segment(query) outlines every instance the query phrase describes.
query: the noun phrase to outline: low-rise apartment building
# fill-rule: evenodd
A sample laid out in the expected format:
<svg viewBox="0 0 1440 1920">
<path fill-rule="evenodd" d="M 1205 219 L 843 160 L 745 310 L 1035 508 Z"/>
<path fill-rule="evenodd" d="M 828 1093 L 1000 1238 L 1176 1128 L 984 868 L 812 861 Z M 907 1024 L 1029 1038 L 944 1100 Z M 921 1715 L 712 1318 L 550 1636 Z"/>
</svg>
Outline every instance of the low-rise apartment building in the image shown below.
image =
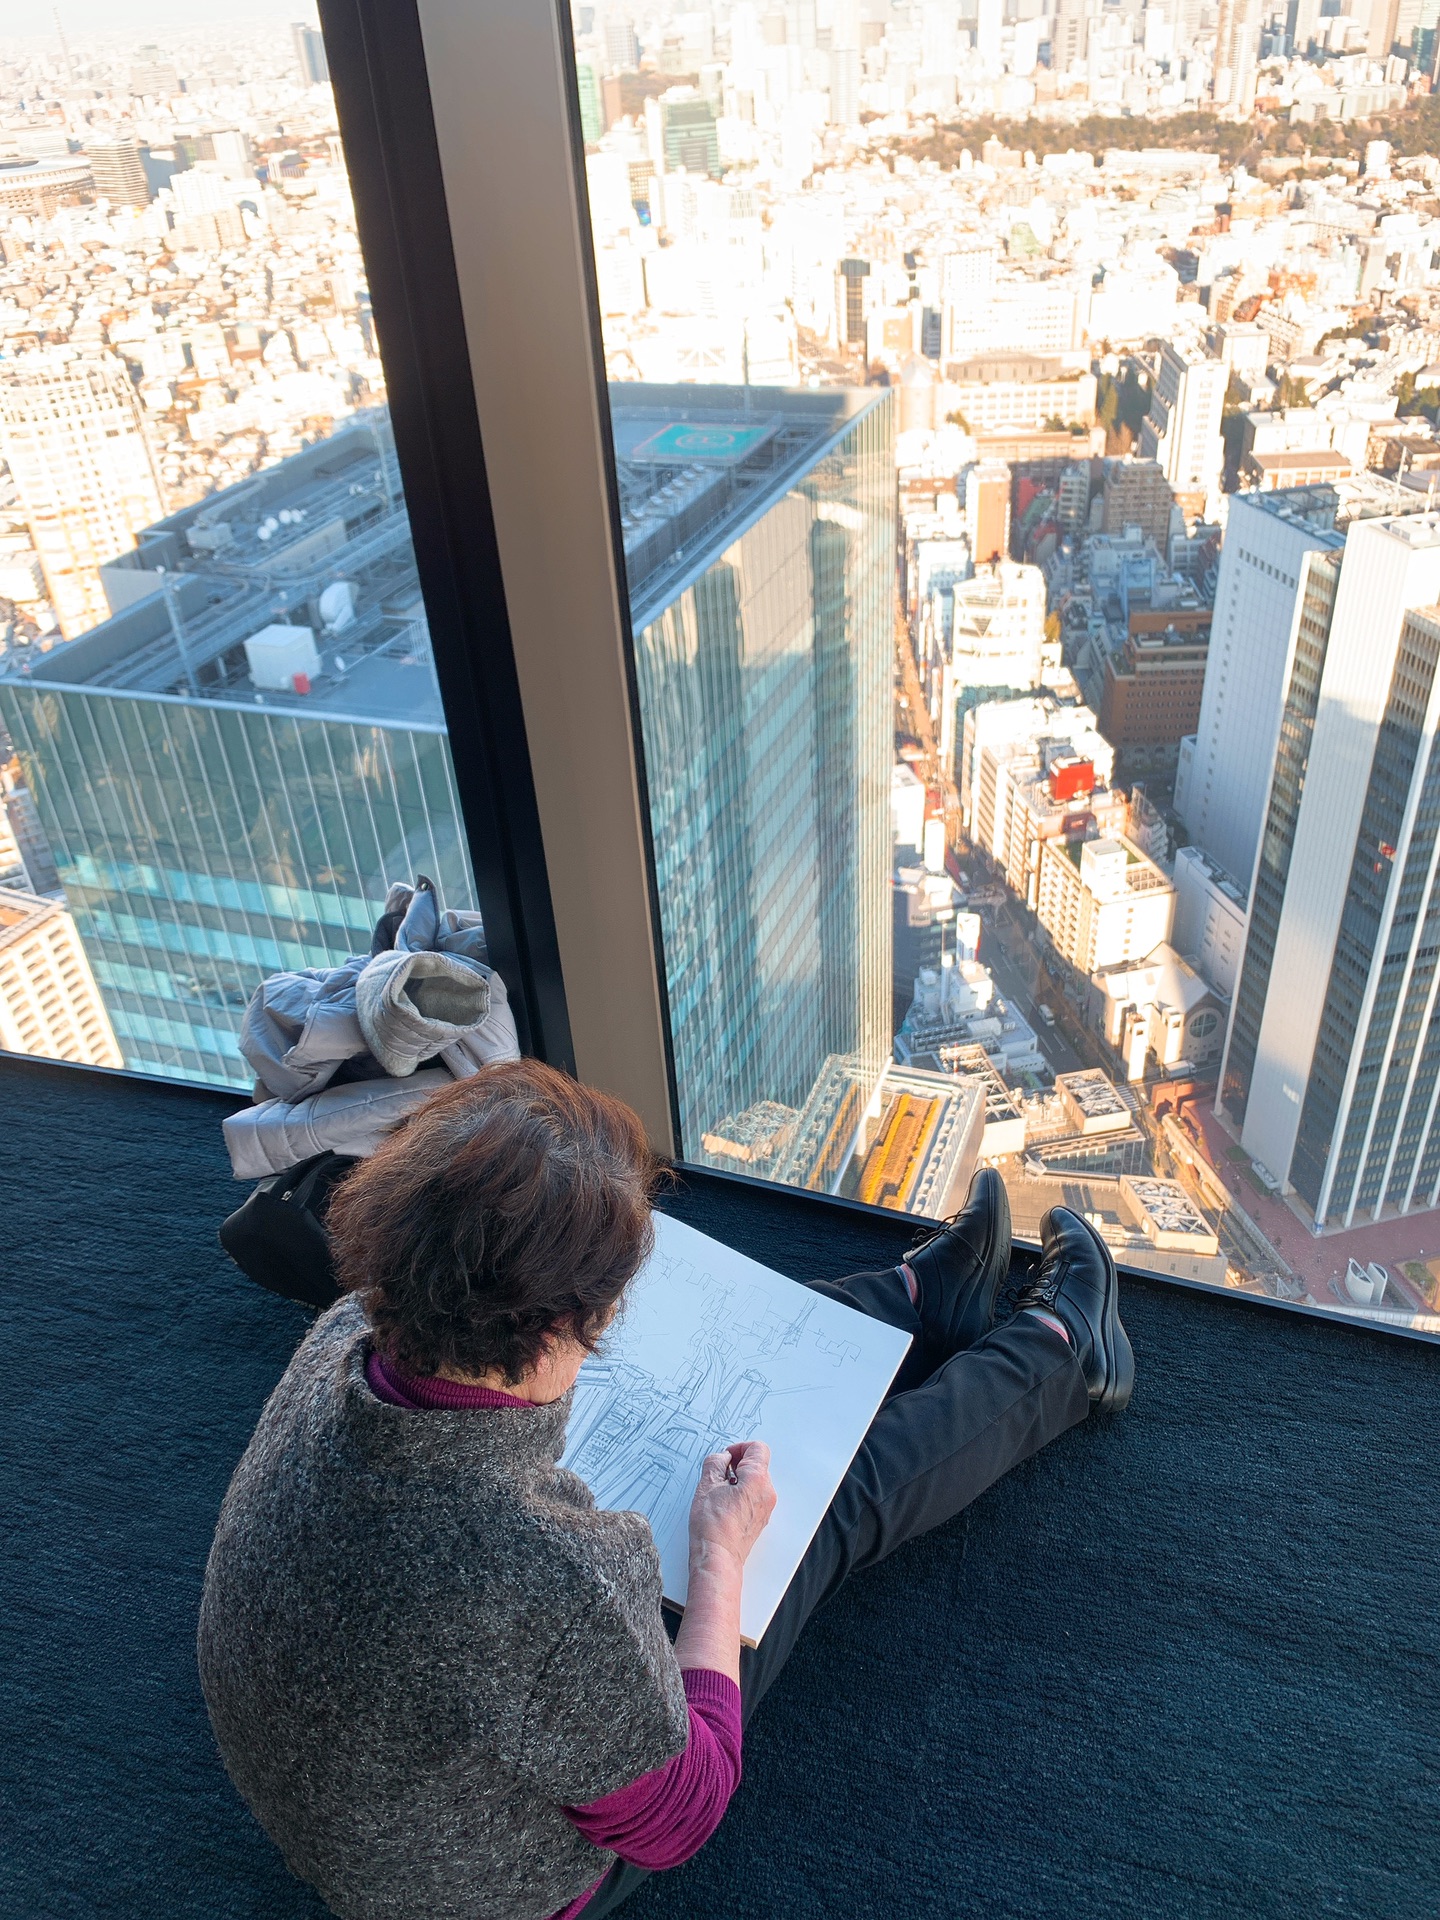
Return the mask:
<svg viewBox="0 0 1440 1920">
<path fill-rule="evenodd" d="M 1059 954 L 1073 967 L 1087 975 L 1108 966 L 1144 958 L 1171 937 L 1175 902 L 1174 886 L 1163 870 L 1123 836 L 1075 842 L 1052 839 L 1040 843 L 1036 913 Z"/>
<path fill-rule="evenodd" d="M 1177 615 L 1174 623 L 1129 633 L 1121 649 L 1106 658 L 1100 710 L 1100 729 L 1115 747 L 1176 745 L 1198 727 L 1209 648 L 1209 612 L 1198 616 Z"/>
<path fill-rule="evenodd" d="M 961 413 L 973 433 L 1008 428 L 1043 429 L 1057 421 L 1066 427 L 1076 424 L 1090 425 L 1095 417 L 1097 382 L 1090 370 L 1075 370 L 1061 357 L 1019 353 L 981 355 L 946 365 L 944 395 L 949 407 Z"/>
</svg>

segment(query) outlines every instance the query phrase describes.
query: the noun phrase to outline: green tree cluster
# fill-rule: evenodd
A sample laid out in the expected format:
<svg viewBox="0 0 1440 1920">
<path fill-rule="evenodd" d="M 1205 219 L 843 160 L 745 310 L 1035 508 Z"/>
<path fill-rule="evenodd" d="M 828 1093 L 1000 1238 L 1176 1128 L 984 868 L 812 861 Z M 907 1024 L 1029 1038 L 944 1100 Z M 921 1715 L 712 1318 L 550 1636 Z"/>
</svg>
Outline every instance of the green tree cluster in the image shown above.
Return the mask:
<svg viewBox="0 0 1440 1920">
<path fill-rule="evenodd" d="M 1397 412 L 1400 417 L 1413 418 L 1425 417 L 1433 423 L 1440 415 L 1440 389 L 1432 384 L 1418 389 L 1414 372 L 1405 372 L 1397 382 Z"/>
<path fill-rule="evenodd" d="M 1091 114 L 1073 122 L 988 115 L 961 118 L 935 129 L 935 133 L 902 143 L 895 150 L 948 167 L 957 166 L 964 149 L 977 157 L 986 139 L 997 138 L 1010 149 L 1042 155 L 1072 150 L 1101 154 L 1108 148 L 1133 151 L 1149 148 L 1217 152 L 1227 167 L 1242 161 L 1252 166 L 1268 155 L 1321 165 L 1335 159 L 1356 159 L 1369 139 L 1388 139 L 1400 158 L 1440 152 L 1440 94 L 1417 97 L 1398 110 L 1349 121 L 1328 120 L 1292 124 L 1287 115 L 1259 113 L 1243 123 L 1218 119 L 1211 111 L 1188 111 L 1155 118 Z"/>
</svg>

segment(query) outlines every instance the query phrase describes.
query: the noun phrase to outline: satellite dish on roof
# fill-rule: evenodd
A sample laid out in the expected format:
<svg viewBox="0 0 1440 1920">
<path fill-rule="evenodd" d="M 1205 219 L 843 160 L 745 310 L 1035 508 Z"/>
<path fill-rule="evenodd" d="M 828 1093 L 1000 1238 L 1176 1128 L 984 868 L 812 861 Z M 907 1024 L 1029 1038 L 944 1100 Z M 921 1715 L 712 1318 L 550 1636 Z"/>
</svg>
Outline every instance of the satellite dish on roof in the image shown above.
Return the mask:
<svg viewBox="0 0 1440 1920">
<path fill-rule="evenodd" d="M 332 633 L 340 633 L 355 621 L 355 610 L 356 590 L 352 583 L 341 580 L 333 582 L 324 589 L 319 598 L 318 609 L 325 631 Z"/>
</svg>

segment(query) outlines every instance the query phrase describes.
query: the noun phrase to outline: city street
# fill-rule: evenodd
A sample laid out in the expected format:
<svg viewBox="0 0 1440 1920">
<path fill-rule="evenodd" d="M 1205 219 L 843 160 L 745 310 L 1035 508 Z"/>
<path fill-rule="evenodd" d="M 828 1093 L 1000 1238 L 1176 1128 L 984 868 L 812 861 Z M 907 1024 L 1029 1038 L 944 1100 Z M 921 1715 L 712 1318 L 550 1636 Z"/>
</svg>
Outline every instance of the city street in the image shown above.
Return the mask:
<svg viewBox="0 0 1440 1920">
<path fill-rule="evenodd" d="M 1005 911 L 991 911 L 985 915 L 980 958 L 993 974 L 1000 993 L 1036 1032 L 1039 1048 L 1056 1073 L 1074 1072 L 1086 1065 L 1059 1027 L 1047 1028 L 1039 1015 L 1037 1003 L 1030 989 L 1021 956 L 1025 951 L 1022 937 Z"/>
<path fill-rule="evenodd" d="M 1338 1292 L 1350 1258 L 1364 1265 L 1375 1261 L 1389 1269 L 1403 1298 L 1386 1304 L 1427 1306 L 1401 1271 L 1402 1262 L 1423 1262 L 1440 1256 L 1440 1209 L 1358 1226 L 1349 1231 L 1315 1235 L 1284 1200 L 1264 1192 L 1250 1176 L 1246 1159 L 1232 1157 L 1235 1142 L 1206 1107 L 1196 1106 L 1190 1115 L 1203 1131 L 1206 1156 L 1218 1177 L 1273 1245 L 1296 1276 L 1303 1280 L 1312 1298 L 1322 1305 L 1346 1304 L 1348 1297 Z"/>
</svg>

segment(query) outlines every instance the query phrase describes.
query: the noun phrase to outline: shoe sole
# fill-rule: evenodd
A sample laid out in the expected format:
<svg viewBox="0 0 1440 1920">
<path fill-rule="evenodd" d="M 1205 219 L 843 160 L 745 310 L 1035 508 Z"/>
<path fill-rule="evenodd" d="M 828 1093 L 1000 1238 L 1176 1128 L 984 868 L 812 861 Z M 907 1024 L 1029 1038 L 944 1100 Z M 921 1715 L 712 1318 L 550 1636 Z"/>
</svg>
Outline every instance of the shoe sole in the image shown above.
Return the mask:
<svg viewBox="0 0 1440 1920">
<path fill-rule="evenodd" d="M 1110 1360 L 1106 1380 L 1099 1393 L 1092 1396 L 1092 1410 L 1106 1413 L 1119 1412 L 1128 1404 L 1133 1391 L 1135 1368 L 1133 1348 L 1118 1314 L 1118 1274 L 1111 1250 L 1089 1221 L 1084 1221 L 1105 1262 L 1107 1281 L 1101 1331 L 1101 1337 Z"/>
</svg>

